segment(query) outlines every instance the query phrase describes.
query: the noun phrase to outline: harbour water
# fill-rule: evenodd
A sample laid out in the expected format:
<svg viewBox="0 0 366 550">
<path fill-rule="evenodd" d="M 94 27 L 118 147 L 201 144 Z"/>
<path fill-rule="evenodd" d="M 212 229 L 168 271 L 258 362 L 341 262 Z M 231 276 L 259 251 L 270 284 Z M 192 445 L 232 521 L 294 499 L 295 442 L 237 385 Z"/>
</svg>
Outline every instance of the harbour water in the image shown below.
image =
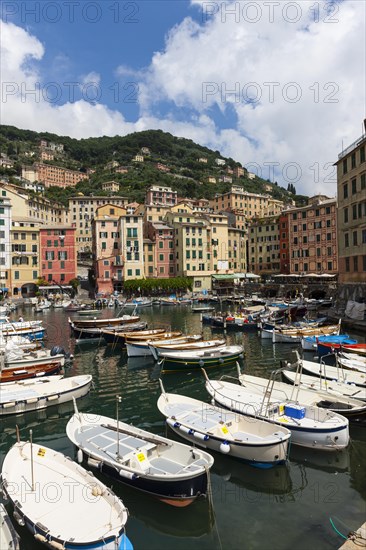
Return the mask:
<svg viewBox="0 0 366 550">
<path fill-rule="evenodd" d="M 365 522 L 366 508 L 366 428 L 350 426 L 351 442 L 345 452 L 325 453 L 291 447 L 289 464 L 269 470 L 256 469 L 227 456 L 215 455 L 215 463 L 211 471 L 211 499 L 198 501 L 187 508 L 173 508 L 106 478 L 102 478 L 121 497 L 128 508 L 130 515 L 127 525 L 127 533 L 136 550 L 157 550 L 163 548 L 179 550 L 264 549 L 337 549 L 344 541 L 334 528 L 346 536 Z M 39 314 L 47 328 L 47 348 L 57 344 L 72 352 L 75 357 L 73 365 L 66 370 L 66 376 L 89 373 L 93 375 L 94 387 L 90 395 L 77 403 L 81 411 L 115 417 L 116 395 L 121 395 L 120 419 L 155 433 L 175 438 L 172 432 L 167 432 L 164 421 L 155 404 L 160 393 L 159 382 L 160 370 L 157 364 L 146 358 L 128 359 L 124 351 L 95 343 L 76 344 L 70 336 L 68 316 L 64 311 L 51 309 Z M 21 439 L 29 439 L 29 430 L 33 429 L 33 440 L 62 452 L 74 458 L 75 450 L 65 435 L 65 427 L 73 411 L 71 404 L 36 413 L 1 419 L 0 462 L 16 439 L 15 426 L 19 426 Z M 244 343 L 245 355 L 242 367 L 247 373 L 265 376 L 280 365 L 280 360 L 294 360 L 291 346 L 260 340 L 256 333 L 228 333 L 230 343 Z M 192 313 L 190 306 L 154 307 L 141 310 L 141 319 L 147 321 L 150 327 L 160 324 L 189 333 L 201 333 L 202 327 L 199 314 Z M 194 371 L 181 374 L 165 374 L 163 380 L 166 391 L 185 394 L 208 402 L 201 373 Z M 41 550 L 42 546 L 20 528 L 22 550 Z M 210 376 L 216 379 L 223 374 L 222 369 L 211 369 Z M 236 367 L 225 367 L 225 374 L 236 377 Z M 203 326 L 204 338 L 210 338 L 213 333 L 210 327 Z M 115 312 L 111 309 L 102 311 L 101 316 L 112 316 Z M 24 308 L 22 313 L 25 318 L 31 318 L 31 310 Z"/>
</svg>

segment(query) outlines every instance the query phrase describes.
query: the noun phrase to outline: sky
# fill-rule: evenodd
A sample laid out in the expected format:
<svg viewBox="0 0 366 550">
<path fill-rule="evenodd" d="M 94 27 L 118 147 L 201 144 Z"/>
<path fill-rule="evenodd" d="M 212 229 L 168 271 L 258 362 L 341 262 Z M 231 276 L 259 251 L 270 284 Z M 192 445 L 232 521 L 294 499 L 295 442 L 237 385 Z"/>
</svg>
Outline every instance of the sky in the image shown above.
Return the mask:
<svg viewBox="0 0 366 550">
<path fill-rule="evenodd" d="M 1 88 L 1 123 L 41 132 L 46 131 L 78 138 L 107 135 L 112 136 L 150 129 L 159 129 L 191 139 L 241 163 L 251 172 L 285 187 L 291 182 L 299 194 L 336 196 L 336 174 L 334 165 L 340 152 L 364 133 L 366 65 L 365 52 L 365 2 L 361 0 L 307 1 L 265 0 L 261 1 L 151 0 L 71 0 L 13 1 L 3 0 L 0 6 Z"/>
</svg>

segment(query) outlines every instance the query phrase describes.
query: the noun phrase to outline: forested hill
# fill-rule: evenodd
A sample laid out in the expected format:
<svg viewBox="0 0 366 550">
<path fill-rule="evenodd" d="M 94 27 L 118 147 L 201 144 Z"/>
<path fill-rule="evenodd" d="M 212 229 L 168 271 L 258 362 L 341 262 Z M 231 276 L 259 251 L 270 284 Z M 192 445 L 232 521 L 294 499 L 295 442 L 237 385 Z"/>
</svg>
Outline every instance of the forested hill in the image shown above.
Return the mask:
<svg viewBox="0 0 366 550">
<path fill-rule="evenodd" d="M 188 139 L 174 136 L 160 130 L 150 130 L 122 136 L 77 139 L 44 132 L 40 133 L 28 130 L 22 130 L 12 126 L 0 125 L 0 151 L 2 156 L 14 161 L 14 168 L 1 168 L 0 174 L 11 181 L 21 174 L 21 166 L 30 165 L 40 160 L 40 140 L 63 146 L 63 151 L 54 152 L 54 159 L 43 162 L 85 172 L 92 169 L 89 179 L 79 183 L 75 188 L 62 189 L 53 187 L 46 190 L 47 197 L 63 201 L 66 205 L 68 197 L 78 192 L 86 194 L 104 194 L 101 187 L 103 182 L 113 180 L 120 184 L 120 195 L 128 197 L 132 201 L 143 202 L 146 190 L 152 184 L 167 185 L 178 191 L 179 196 L 195 198 L 212 198 L 215 194 L 228 191 L 232 184 L 239 185 L 249 192 L 264 193 L 287 202 L 294 199 L 298 202 L 302 202 L 303 197 L 295 196 L 296 191 L 292 186 L 287 189 L 258 177 L 250 179 L 246 171 L 244 176 L 236 177 L 230 171 L 242 165 L 233 159 L 223 157 L 220 152 L 211 150 Z M 126 167 L 125 173 L 116 173 L 116 167 Z M 143 155 L 143 162 L 134 161 L 135 155 Z M 216 159 L 225 159 L 225 165 L 217 165 Z"/>
</svg>

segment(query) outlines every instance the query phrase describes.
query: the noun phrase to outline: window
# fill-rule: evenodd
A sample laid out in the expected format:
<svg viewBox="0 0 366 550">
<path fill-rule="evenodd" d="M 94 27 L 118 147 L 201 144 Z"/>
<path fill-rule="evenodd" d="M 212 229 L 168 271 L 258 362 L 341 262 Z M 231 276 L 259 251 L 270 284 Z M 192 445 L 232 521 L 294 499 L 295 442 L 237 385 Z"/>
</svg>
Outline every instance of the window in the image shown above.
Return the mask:
<svg viewBox="0 0 366 550">
<path fill-rule="evenodd" d="M 59 251 L 58 254 L 58 260 L 67 260 L 67 251 Z"/>
<path fill-rule="evenodd" d="M 293 213 L 293 220 L 297 220 L 297 213 Z"/>
<path fill-rule="evenodd" d="M 357 204 L 356 204 L 352 206 L 352 216 L 353 220 L 357 219 Z"/>
<path fill-rule="evenodd" d="M 186 238 L 186 246 L 190 246 L 190 238 Z"/>
<path fill-rule="evenodd" d="M 48 274 L 48 281 L 51 282 L 52 280 L 52 274 Z"/>
<path fill-rule="evenodd" d="M 16 280 L 20 278 L 19 275 L 19 271 L 15 271 L 14 274 L 14 279 L 16 279 Z"/>
<path fill-rule="evenodd" d="M 328 271 L 331 271 L 333 269 L 333 265 L 332 261 L 328 261 L 330 262 L 327 262 L 327 267 Z"/>
<path fill-rule="evenodd" d="M 343 215 L 344 221 L 344 223 L 348 223 L 348 208 L 344 208 L 343 212 L 344 216 Z"/>
<path fill-rule="evenodd" d="M 159 271 L 162 275 L 164 272 L 164 266 L 162 266 L 159 268 Z"/>
<path fill-rule="evenodd" d="M 360 163 L 366 162 L 365 161 L 365 146 L 363 145 L 360 149 Z"/>
<path fill-rule="evenodd" d="M 106 242 L 103 241 L 101 244 L 102 246 L 101 245 L 102 250 L 106 250 Z"/>
<path fill-rule="evenodd" d="M 330 241 L 331 239 L 331 235 L 332 237 L 331 233 L 327 233 L 326 238 L 327 241 Z"/>
<path fill-rule="evenodd" d="M 51 240 L 47 240 L 47 247 L 51 247 L 52 245 L 52 241 Z"/>
<path fill-rule="evenodd" d="M 159 254 L 159 261 L 164 261 L 164 254 Z"/>
<path fill-rule="evenodd" d="M 326 222 L 326 226 L 327 228 L 331 227 L 331 220 L 327 220 Z"/>
<path fill-rule="evenodd" d="M 354 153 L 356 152 L 352 153 L 351 158 L 351 169 L 355 168 L 356 166 L 356 153 Z"/>
<path fill-rule="evenodd" d="M 362 244 L 366 244 L 366 229 L 362 229 Z"/>
<path fill-rule="evenodd" d="M 151 273 L 153 273 L 153 266 L 149 266 L 148 268 L 148 272 Z"/>
<path fill-rule="evenodd" d="M 153 262 L 153 255 L 148 255 L 148 262 Z"/>
<path fill-rule="evenodd" d="M 314 227 L 315 229 L 323 227 L 322 226 L 322 222 L 320 221 L 318 221 L 314 223 Z"/>
<path fill-rule="evenodd" d="M 316 236 L 316 242 L 320 242 L 321 240 L 321 236 L 322 235 L 318 234 Z"/>
<path fill-rule="evenodd" d="M 47 260 L 54 260 L 55 258 L 55 256 L 54 251 L 46 251 L 45 258 Z"/>
<path fill-rule="evenodd" d="M 307 226 L 305 222 L 302 226 L 303 231 L 306 231 Z"/>
<path fill-rule="evenodd" d="M 47 267 L 48 269 L 52 269 L 52 264 L 53 266 L 52 262 L 48 262 Z"/>
<path fill-rule="evenodd" d="M 343 174 L 346 174 L 348 170 L 347 167 L 347 159 L 344 159 L 343 162 Z"/>
<path fill-rule="evenodd" d="M 308 240 L 307 236 L 304 236 L 303 239 L 303 244 L 307 244 Z"/>
<path fill-rule="evenodd" d="M 190 259 L 190 252 L 188 249 L 186 252 L 186 259 Z"/>
<path fill-rule="evenodd" d="M 350 259 L 351 258 L 347 257 L 345 259 L 345 271 L 348 272 L 350 271 Z"/>
<path fill-rule="evenodd" d="M 354 256 L 353 259 L 353 271 L 356 272 L 358 271 L 358 256 Z"/>
<path fill-rule="evenodd" d="M 353 178 L 351 183 L 352 189 L 352 194 L 355 194 L 357 191 L 357 183 L 356 178 Z"/>
<path fill-rule="evenodd" d="M 350 234 L 346 233 L 344 235 L 344 244 L 345 248 L 348 248 L 349 246 L 349 235 Z"/>
<path fill-rule="evenodd" d="M 357 246 L 358 243 L 357 242 L 358 238 L 357 240 L 357 231 L 354 231 L 353 234 L 353 246 Z"/>
<path fill-rule="evenodd" d="M 322 249 L 318 248 L 316 250 L 316 256 L 319 257 L 321 256 L 321 250 Z"/>
<path fill-rule="evenodd" d="M 298 228 L 298 226 L 296 225 L 293 226 L 293 231 L 296 232 L 297 232 Z"/>
<path fill-rule="evenodd" d="M 362 173 L 364 174 L 361 174 L 361 190 L 364 190 L 366 187 L 366 173 Z"/>
<path fill-rule="evenodd" d="M 66 262 L 62 261 L 60 263 L 60 268 L 63 269 L 65 268 L 65 263 Z"/>
<path fill-rule="evenodd" d="M 159 248 L 163 248 L 164 247 L 164 243 L 161 241 L 159 241 Z"/>
<path fill-rule="evenodd" d="M 320 209 L 316 209 L 315 212 L 315 216 L 317 216 L 317 218 L 320 214 Z"/>
<path fill-rule="evenodd" d="M 294 245 L 297 245 L 298 243 L 298 238 L 296 237 L 294 237 Z M 285 249 L 285 246 L 284 247 Z"/>
<path fill-rule="evenodd" d="M 327 247 L 327 254 L 328 256 L 332 255 L 332 247 Z"/>
<path fill-rule="evenodd" d="M 37 271 L 33 271 L 33 279 L 37 279 L 38 277 L 38 272 Z"/>
<path fill-rule="evenodd" d="M 127 271 L 127 275 L 130 276 L 132 276 L 132 269 L 128 269 Z"/>
<path fill-rule="evenodd" d="M 343 185 L 343 197 L 344 199 L 348 198 L 348 185 L 347 183 Z"/>
<path fill-rule="evenodd" d="M 141 272 L 141 270 L 139 269 L 137 269 L 135 270 L 136 276 L 140 276 Z"/>
</svg>

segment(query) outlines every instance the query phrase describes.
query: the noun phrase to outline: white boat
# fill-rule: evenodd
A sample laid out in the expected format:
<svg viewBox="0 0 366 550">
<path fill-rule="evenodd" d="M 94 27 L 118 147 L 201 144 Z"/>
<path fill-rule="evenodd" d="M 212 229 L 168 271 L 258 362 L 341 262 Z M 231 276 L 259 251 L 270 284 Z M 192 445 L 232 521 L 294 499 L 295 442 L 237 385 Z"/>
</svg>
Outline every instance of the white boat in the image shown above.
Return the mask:
<svg viewBox="0 0 366 550">
<path fill-rule="evenodd" d="M 267 329 L 262 327 L 260 330 L 260 335 L 261 339 L 268 339 L 272 340 L 273 336 L 273 329 Z"/>
<path fill-rule="evenodd" d="M 340 366 L 330 366 L 323 363 L 317 363 L 310 361 L 302 360 L 302 366 L 303 372 L 315 376 L 329 380 L 342 382 L 348 384 L 353 384 L 365 388 L 366 386 L 366 373 L 353 371 L 348 369 L 344 369 Z"/>
<path fill-rule="evenodd" d="M 215 460 L 207 453 L 138 428 L 120 421 L 98 415 L 85 414 L 79 413 L 78 409 L 68 423 L 66 429 L 67 437 L 79 448 L 78 457 L 84 454 L 88 461 L 89 465 L 96 467 L 104 473 L 134 488 L 138 489 L 174 506 L 181 507 L 189 505 L 201 495 L 206 495 L 208 487 L 208 473 Z"/>
<path fill-rule="evenodd" d="M 341 357 L 346 359 L 351 360 L 362 365 L 366 365 L 366 357 L 356 353 L 347 353 L 347 352 L 342 350 L 342 351 L 338 353 L 338 357 Z"/>
<path fill-rule="evenodd" d="M 149 340 L 140 340 L 142 341 L 131 339 L 130 341 L 128 336 L 126 336 L 125 341 L 127 352 L 128 357 L 151 356 L 152 352 L 149 345 L 154 342 L 164 342 L 165 344 L 174 343 L 183 343 L 195 341 L 203 337 L 200 335 L 196 335 L 180 337 L 174 336 L 174 333 L 164 333 L 155 339 Z M 171 335 L 173 337 L 168 337 Z"/>
<path fill-rule="evenodd" d="M 10 339 L 4 347 L 4 359 L 6 367 L 23 368 L 32 365 L 37 365 L 48 364 L 51 362 L 56 362 L 60 363 L 60 366 L 64 366 L 66 361 L 72 359 L 71 355 L 66 353 L 62 347 L 54 346 L 51 350 L 44 348 L 27 351 L 20 347 Z"/>
<path fill-rule="evenodd" d="M 244 348 L 240 345 L 224 345 L 219 347 L 197 350 L 184 350 L 164 351 L 160 353 L 162 372 L 186 371 L 192 369 L 215 367 L 221 367 L 230 364 L 243 357 Z"/>
<path fill-rule="evenodd" d="M 366 392 L 364 388 L 351 384 L 309 375 L 302 373 L 300 380 L 296 379 L 296 372 L 285 369 L 281 371 L 284 378 L 293 384 L 298 384 L 302 388 L 309 389 L 322 390 L 324 389 L 328 392 L 335 395 L 347 397 L 362 401 L 366 401 Z"/>
<path fill-rule="evenodd" d="M 337 325 L 333 325 L 316 327 L 312 328 L 306 327 L 296 328 L 298 327 L 282 328 L 274 328 L 272 332 L 272 343 L 285 343 L 296 344 L 301 343 L 303 337 L 310 336 L 314 337 L 326 335 L 338 335 L 340 331 L 341 324 L 340 321 Z"/>
<path fill-rule="evenodd" d="M 293 399 L 286 399 L 285 395 L 281 390 L 277 391 L 271 385 L 271 381 L 265 380 L 264 388 L 259 386 L 247 385 L 241 380 L 242 385 L 235 384 L 221 380 L 209 380 L 206 375 L 206 390 L 213 399 L 215 403 L 236 413 L 243 414 L 255 420 L 259 419 L 267 421 L 278 426 L 284 426 L 291 431 L 291 442 L 296 445 L 323 450 L 334 451 L 347 447 L 349 440 L 349 423 L 347 419 L 331 411 L 311 405 L 306 405 Z"/>
<path fill-rule="evenodd" d="M 198 350 L 216 348 L 224 346 L 227 340 L 221 339 L 214 339 L 216 340 L 211 340 L 191 342 L 181 342 L 169 343 L 162 341 L 155 341 L 149 342 L 149 346 L 151 353 L 156 361 L 158 361 L 161 353 L 166 351 L 183 350 Z"/>
<path fill-rule="evenodd" d="M 31 411 L 44 409 L 50 406 L 57 405 L 76 399 L 84 397 L 90 390 L 92 379 L 92 375 L 82 375 L 65 378 L 58 375 L 53 376 L 27 379 L 14 382 L 1 383 L 0 400 L 0 416 L 25 413 Z"/>
<path fill-rule="evenodd" d="M 41 300 L 35 307 L 35 312 L 41 312 L 45 310 L 50 308 L 52 304 L 51 303 L 50 301 L 46 300 Z"/>
<path fill-rule="evenodd" d="M 352 359 L 349 359 L 345 357 L 340 354 L 339 353 L 336 357 L 337 366 L 338 365 L 342 368 L 343 368 L 360 372 L 365 373 L 366 373 L 366 364 L 365 362 Z"/>
<path fill-rule="evenodd" d="M 303 406 L 318 407 L 331 410 L 351 420 L 364 422 L 366 417 L 366 405 L 356 399 L 344 396 L 328 391 L 327 387 L 324 383 L 319 385 L 318 388 L 306 388 L 297 384 L 293 385 L 278 380 L 272 379 L 268 380 L 260 377 L 239 373 L 239 382 L 243 387 L 258 393 L 264 397 L 266 391 L 271 388 L 271 397 L 279 401 L 294 402 Z M 301 373 L 299 370 L 298 380 L 301 380 Z"/>
<path fill-rule="evenodd" d="M 287 461 L 288 448 L 291 432 L 284 426 L 276 426 L 265 421 L 257 419 L 254 423 L 250 418 L 210 405 L 198 400 L 176 394 L 166 393 L 160 380 L 162 391 L 157 403 L 160 411 L 166 418 L 166 422 L 174 432 L 193 443 L 242 460 L 254 466 L 261 468 L 269 468 Z"/>
<path fill-rule="evenodd" d="M 191 310 L 195 313 L 203 313 L 207 312 L 214 311 L 215 308 L 211 306 L 192 306 Z"/>
<path fill-rule="evenodd" d="M 37 541 L 54 550 L 73 550 L 91 548 L 99 550 L 133 549 L 125 533 L 125 527 L 128 517 L 128 512 L 122 502 L 110 489 L 79 465 L 63 454 L 46 447 L 30 442 L 18 441 L 8 452 L 3 462 L 1 478 L 4 494 L 11 502 L 14 508 L 14 516 L 20 525 L 24 525 Z"/>
<path fill-rule="evenodd" d="M 19 542 L 19 538 L 12 524 L 8 514 L 3 504 L 0 504 L 0 547 L 4 550 L 20 550 Z"/>
</svg>

